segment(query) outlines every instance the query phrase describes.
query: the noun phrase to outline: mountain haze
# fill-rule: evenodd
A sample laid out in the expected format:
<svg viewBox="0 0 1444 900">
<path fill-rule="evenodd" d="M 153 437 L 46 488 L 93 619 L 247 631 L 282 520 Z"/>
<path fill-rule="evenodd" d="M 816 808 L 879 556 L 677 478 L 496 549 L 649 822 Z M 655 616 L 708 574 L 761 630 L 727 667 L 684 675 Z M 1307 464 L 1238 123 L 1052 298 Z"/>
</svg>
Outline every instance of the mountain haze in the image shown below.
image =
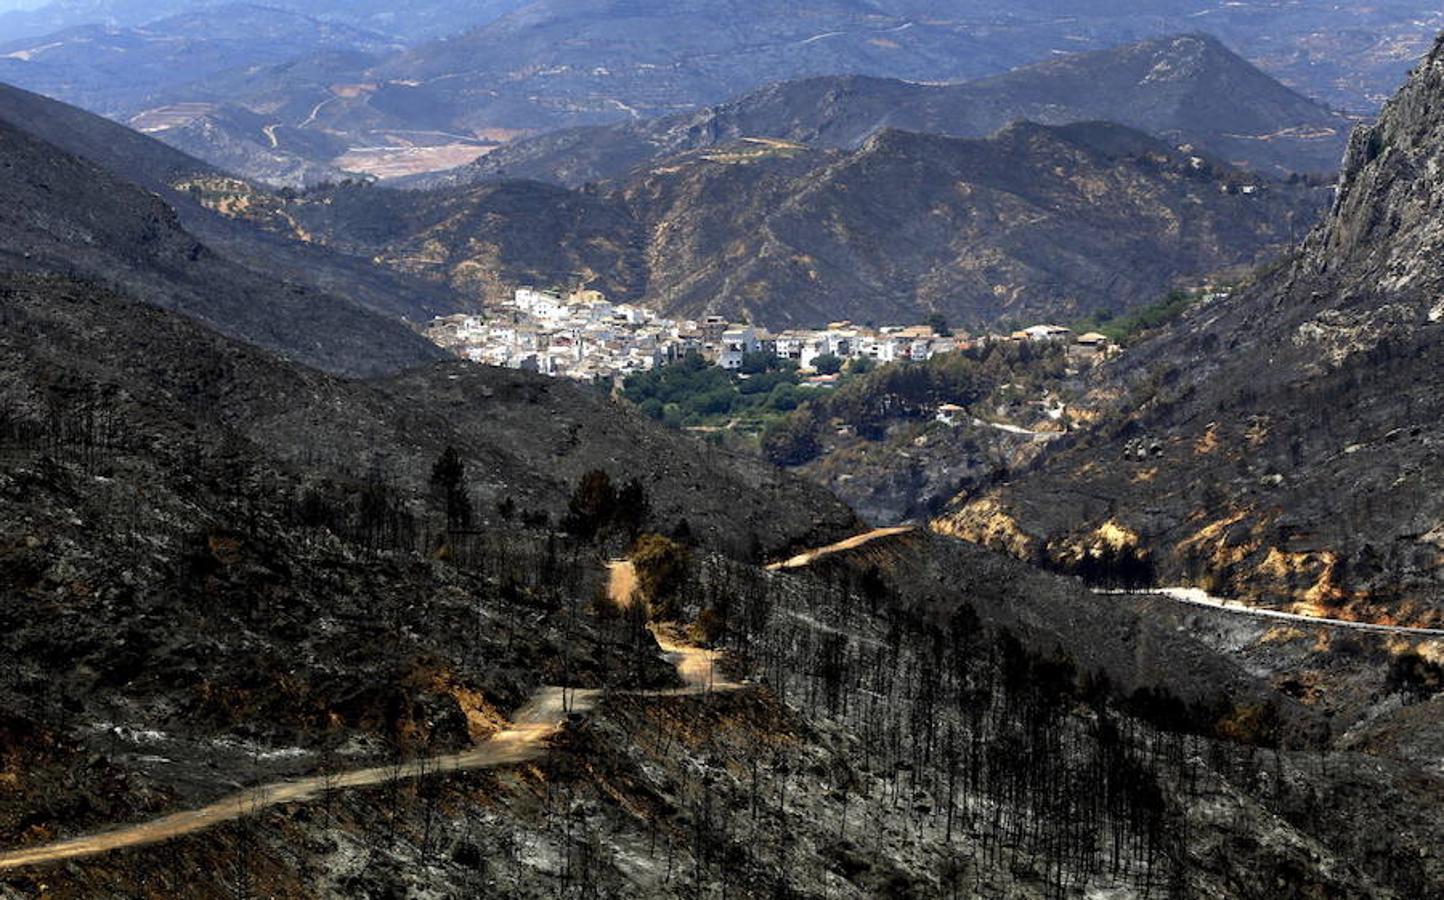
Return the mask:
<svg viewBox="0 0 1444 900">
<path fill-rule="evenodd" d="M 264 5 L 280 13 L 305 15 L 401 38 L 435 37 L 484 22 L 521 6 L 525 0 L 419 0 L 406 6 L 404 13 L 385 0 L 273 0 Z M 28 4 L 31 8 L 0 12 L 0 33 L 21 38 L 47 35 L 63 29 L 99 24 L 120 28 L 146 27 L 161 19 L 182 15 L 209 16 L 217 8 L 227 8 L 227 0 L 53 0 Z"/>
<path fill-rule="evenodd" d="M 123 116 L 161 92 L 228 70 L 278 64 L 299 57 L 340 48 L 378 53 L 400 49 L 400 45 L 383 35 L 263 5 L 231 3 L 164 18 L 139 26 L 81 25 L 37 39 L 11 39 L 0 30 L 0 79 L 104 115 Z"/>
<path fill-rule="evenodd" d="M 823 77 L 772 85 L 715 107 L 655 120 L 557 132 L 515 142 L 487 155 L 465 170 L 435 177 L 437 182 L 493 177 L 531 177 L 573 185 L 620 176 L 632 168 L 670 154 L 750 137 L 786 139 L 818 147 L 854 148 L 880 129 L 890 128 L 965 137 L 982 137 L 1020 119 L 1057 125 L 1096 120 L 1113 121 L 1262 171 L 1328 172 L 1337 168 L 1352 122 L 1278 83 L 1207 35 L 1188 35 L 1161 39 L 1044 62 L 1001 75 L 949 86 L 856 76 Z"/>
<path fill-rule="evenodd" d="M 0 55 L 0 76 L 116 116 L 241 175 L 297 185 L 324 180 L 339 170 L 396 178 L 454 168 L 516 139 L 555 129 L 640 121 L 698 110 L 779 81 L 857 75 L 936 84 L 987 77 L 1046 60 L 1203 28 L 1300 93 L 1367 116 L 1397 83 L 1444 15 L 1421 0 L 1410 0 L 1384 8 L 1281 2 L 1242 4 L 1195 0 L 1179 3 L 1008 6 L 879 0 L 820 0 L 784 5 L 728 0 L 665 3 L 630 0 L 500 0 L 479 5 L 433 0 L 398 10 L 382 4 L 339 4 L 318 0 L 275 9 L 206 3 L 161 4 L 57 2 L 33 13 L 9 13 L 11 42 Z M 1280 128 L 1193 134 L 1216 139 L 1215 153 L 1298 170 L 1330 166 L 1327 125 L 1288 121 Z M 249 47 L 234 42 L 235 23 L 245 21 L 267 39 Z M 1150 130 L 1151 126 L 1100 109 L 1072 112 L 1077 119 L 1110 118 Z M 1243 82 L 1224 82 L 1265 111 L 1273 106 Z M 992 125 L 955 133 L 978 135 L 1008 122 L 985 114 Z M 1058 122 L 1036 107 L 1010 114 Z M 1224 95 L 1195 96 L 1206 107 Z M 30 27 L 43 21 L 55 26 L 40 34 Z"/>
</svg>

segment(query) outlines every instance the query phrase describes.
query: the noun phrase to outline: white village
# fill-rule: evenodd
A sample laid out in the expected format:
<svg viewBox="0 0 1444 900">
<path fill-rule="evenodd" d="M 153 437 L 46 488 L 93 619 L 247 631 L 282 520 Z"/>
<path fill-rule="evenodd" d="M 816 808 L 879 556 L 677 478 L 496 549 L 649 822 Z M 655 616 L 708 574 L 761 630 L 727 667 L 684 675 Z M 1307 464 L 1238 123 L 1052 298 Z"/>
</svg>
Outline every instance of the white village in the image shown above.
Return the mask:
<svg viewBox="0 0 1444 900">
<path fill-rule="evenodd" d="M 433 342 L 471 361 L 589 382 L 611 382 L 681 360 L 694 353 L 724 370 L 742 370 L 746 358 L 758 353 L 793 362 L 819 386 L 826 386 L 837 376 L 818 360 L 868 360 L 877 363 L 926 360 L 938 355 L 966 350 L 988 341 L 1068 342 L 1081 361 L 1102 357 L 1113 350 L 1106 336 L 1096 333 L 1075 334 L 1070 328 L 1042 323 L 1009 334 L 972 337 L 930 324 L 874 327 L 840 321 L 819 329 L 772 331 L 752 324 L 732 322 L 720 315 L 697 320 L 670 320 L 640 306 L 611 302 L 599 290 L 579 289 L 566 294 L 520 286 L 508 300 L 488 305 L 482 313 L 443 316 L 432 321 L 425 333 Z"/>
</svg>

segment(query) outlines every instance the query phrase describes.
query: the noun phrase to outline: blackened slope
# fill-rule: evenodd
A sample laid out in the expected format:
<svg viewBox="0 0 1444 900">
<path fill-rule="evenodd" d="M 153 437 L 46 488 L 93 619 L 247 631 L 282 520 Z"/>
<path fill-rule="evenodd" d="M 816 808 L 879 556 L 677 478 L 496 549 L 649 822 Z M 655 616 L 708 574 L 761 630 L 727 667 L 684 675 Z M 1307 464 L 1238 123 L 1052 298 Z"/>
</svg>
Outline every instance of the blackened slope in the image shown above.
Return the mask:
<svg viewBox="0 0 1444 900">
<path fill-rule="evenodd" d="M 183 227 L 213 250 L 269 280 L 280 278 L 329 293 L 387 315 L 418 321 L 458 308 L 460 301 L 449 292 L 423 280 L 407 278 L 359 260 L 293 240 L 281 239 L 214 214 L 177 186 L 199 179 L 228 177 L 214 167 L 154 139 L 84 110 L 8 85 L 0 84 L 0 120 L 164 198 L 175 210 Z"/>
<path fill-rule="evenodd" d="M 561 285 L 573 283 L 579 275 L 614 298 L 638 299 L 646 289 L 646 268 L 640 250 L 645 243 L 645 225 L 633 218 L 626 206 L 606 197 L 537 182 L 517 181 L 435 192 L 401 192 L 364 185 L 347 185 L 301 197 L 286 210 L 294 221 L 328 246 L 363 259 L 377 258 L 392 269 L 438 281 L 470 296 L 507 296 L 520 284 Z"/>
<path fill-rule="evenodd" d="M 1354 134 L 1335 208 L 1294 260 L 1231 300 L 1200 308 L 1177 326 L 1134 351 L 1112 374 L 1134 392 L 1120 419 L 1047 460 L 1042 469 L 984 498 L 972 497 L 943 527 L 1066 562 L 1101 537 L 1098 527 L 1113 519 L 1112 533 L 1148 553 L 1161 582 L 1193 581 L 1226 593 L 1298 602 L 1311 609 L 1417 623 L 1439 621 L 1444 539 L 1440 449 L 1444 444 L 1444 404 L 1434 383 L 1444 359 L 1443 273 L 1437 247 L 1444 234 L 1435 210 L 1444 191 L 1444 114 L 1444 51 L 1437 47 L 1373 126 Z"/>
<path fill-rule="evenodd" d="M 394 371 L 439 358 L 441 352 L 405 327 L 325 293 L 268 279 L 221 258 L 185 231 L 173 210 L 162 199 L 8 125 L 0 123 L 0 191 L 7 200 L 0 212 L 0 260 L 8 269 L 83 277 L 112 285 L 156 305 L 180 311 L 230 335 L 333 371 L 364 374 Z"/>
<path fill-rule="evenodd" d="M 0 84 L 0 118 L 14 128 L 92 162 L 122 178 L 159 192 L 185 177 L 219 171 L 212 166 L 112 121 L 79 108 L 8 84 Z"/>
<path fill-rule="evenodd" d="M 528 427 L 536 387 L 555 392 L 561 416 L 610 412 L 606 401 L 580 389 L 511 373 L 480 372 L 494 381 L 462 383 L 436 406 L 400 410 L 417 423 L 393 441 L 395 383 L 370 390 L 283 363 L 170 315 L 59 282 L 24 282 L 0 294 L 0 390 L 6 438 L 0 460 L 0 568 L 9 589 L 0 593 L 0 648 L 24 666 L 0 682 L 0 705 L 9 710 L 6 749 L 27 773 L 0 811 L 7 847 L 30 843 L 37 824 L 59 833 L 152 817 L 258 779 L 328 772 L 402 751 L 420 757 L 472 744 L 540 682 L 622 688 L 557 751 L 578 765 L 545 771 L 609 816 L 603 846 L 642 846 L 650 822 L 632 811 L 656 809 L 662 828 L 689 835 L 685 799 L 670 788 L 699 754 L 657 747 L 644 765 L 634 764 L 645 719 L 628 715 L 626 687 L 655 685 L 662 665 L 645 644 L 578 604 L 596 584 L 596 553 L 508 523 L 490 528 L 484 568 L 358 541 L 323 523 L 336 493 L 366 496 L 377 484 L 326 483 L 330 464 L 297 451 L 331 444 L 338 429 L 373 433 L 371 453 L 398 461 L 388 472 L 409 483 L 435 417 L 483 415 L 480 441 L 461 443 L 475 487 L 523 489 L 510 472 L 486 468 L 486 448 L 509 439 L 506 422 Z M 1115 667 L 1148 683 L 1155 665 L 1191 696 L 1213 685 L 1236 687 L 1240 704 L 1257 696 L 1236 666 L 1205 657 L 1190 630 L 1143 621 L 1130 642 L 1134 613 L 1110 614 L 1057 579 L 961 549 L 924 547 L 887 568 L 908 590 L 866 606 L 848 578 L 764 579 L 709 558 L 686 592 L 688 614 L 721 590 L 734 597 L 733 622 L 766 623 L 757 658 L 790 661 L 767 669 L 768 685 L 711 699 L 704 710 L 649 697 L 639 711 L 678 722 L 719 721 L 701 755 L 769 773 L 782 746 L 789 770 L 786 833 L 806 835 L 806 853 L 777 854 L 759 831 L 766 860 L 739 855 L 750 886 L 763 865 L 786 866 L 799 893 L 833 881 L 838 867 L 865 858 L 912 860 L 920 839 L 928 853 L 907 875 L 865 873 L 860 892 L 935 894 L 931 860 L 957 844 L 910 836 L 869 845 L 868 836 L 922 816 L 908 803 L 888 828 L 857 829 L 824 791 L 857 791 L 851 771 L 871 771 L 874 797 L 898 766 L 881 764 L 864 736 L 882 720 L 953 723 L 953 714 L 1013 707 L 997 678 L 953 678 L 964 664 L 993 656 L 987 634 L 952 611 L 973 598 L 985 621 L 1005 623 L 1052 662 L 1028 661 L 999 644 L 1041 702 L 1008 730 L 969 731 L 1024 760 L 1042 759 L 1017 731 L 1074 709 L 1071 672 L 1055 662 L 1056 643 L 1075 649 L 1083 673 Z M 1188 829 L 1202 856 L 1219 846 L 1242 847 L 1189 873 L 1211 896 L 1260 873 L 1345 896 L 1373 896 L 1375 879 L 1354 869 L 1357 837 L 1387 821 L 1392 840 L 1370 868 L 1404 883 L 1388 864 L 1435 845 L 1429 781 L 1393 761 L 1313 755 L 1223 780 L 1198 763 L 1208 793 L 1175 793 L 1208 824 Z M 357 892 L 350 869 L 294 864 L 296 824 L 337 836 L 321 816 L 288 810 L 280 819 L 256 819 L 264 891 L 291 896 Z M 432 827 L 450 841 L 470 809 L 478 828 L 546 827 L 529 794 L 435 778 L 444 789 Z M 450 852 L 411 858 L 406 827 L 396 876 L 363 883 L 376 894 L 402 878 L 447 895 L 475 893 L 475 858 L 493 865 L 489 849 L 452 866 Z M 738 507 L 768 499 L 771 517 L 803 518 L 787 506 L 810 498 L 731 477 L 723 466 L 661 485 Z M 781 704 L 783 690 L 801 699 L 826 653 L 839 657 L 853 718 L 807 727 Z M 215 832 L 216 843 L 175 843 L 167 883 L 228 885 L 229 834 Z M 110 865 L 136 870 L 123 858 L 44 874 L 86 896 L 114 894 Z M 680 451 L 676 464 L 690 465 L 684 439 L 642 423 L 658 444 L 602 447 L 616 473 L 638 462 L 637 455 Z M 1258 771 L 1286 772 L 1300 799 L 1252 812 Z M 636 885 L 634 869 L 613 873 L 604 860 L 588 869 L 610 895 L 666 892 Z M 84 427 L 46 433 L 46 419 L 85 424 L 96 399 L 107 399 L 101 445 L 87 447 Z M 811 772 L 819 759 L 846 762 L 846 779 L 799 791 L 796 772 Z M 751 782 L 746 776 L 718 781 L 718 807 L 745 808 Z M 341 821 L 376 804 L 338 790 L 330 807 Z M 1163 766 L 1209 744 L 1161 738 Z M 1344 827 L 1328 818 L 1339 806 L 1385 810 L 1386 819 L 1356 813 Z M 1153 766 L 1106 766 L 1101 758 L 1077 772 L 1152 773 Z M 46 758 L 43 729 L 62 732 L 57 761 Z M 1033 790 L 1059 792 L 1072 778 L 1032 778 Z M 467 382 L 466 366 L 438 367 L 437 380 Z M 12 441 L 16 422 L 36 426 L 46 438 Z M 547 875 L 518 874 L 532 894 L 548 891 Z M 439 397 L 439 384 L 418 382 L 422 401 Z M 281 421 L 294 405 L 302 438 Z M 1069 733 L 1088 741 L 1093 716 Z M 1033 896 L 1039 880 L 1029 871 L 1021 895 Z M 1366 808 L 1334 783 L 1368 796 Z"/>
<path fill-rule="evenodd" d="M 827 76 L 770 85 L 723 104 L 656 120 L 560 131 L 506 145 L 467 168 L 419 182 L 431 184 L 501 177 L 533 177 L 574 185 L 619 176 L 653 158 L 752 136 L 792 140 L 819 147 L 853 148 L 881 129 L 890 128 L 978 138 L 1021 118 L 1054 125 L 1089 120 L 1116 121 L 1176 143 L 1189 143 L 1224 159 L 1273 172 L 1330 172 L 1338 166 L 1352 122 L 1286 87 L 1207 35 L 1183 35 L 1066 57 L 985 79 L 953 85 L 932 85 L 853 75 Z"/>
<path fill-rule="evenodd" d="M 618 479 L 641 478 L 651 503 L 653 527 L 670 529 L 685 517 L 697 539 L 718 548 L 747 552 L 756 544 L 769 553 L 831 540 L 851 532 L 858 524 L 853 514 L 824 490 L 754 459 L 721 451 L 661 426 L 601 392 L 566 381 L 456 361 L 421 367 L 392 377 L 365 381 L 346 380 L 293 364 L 211 332 L 183 318 L 128 302 L 88 285 L 63 280 L 7 276 L 5 283 L 7 361 L 16 368 L 9 402 L 44 396 L 21 385 L 40 383 L 45 372 L 73 372 L 76 380 L 112 386 L 166 418 L 181 418 L 202 431 L 227 431 L 275 464 L 317 477 L 360 480 L 381 469 L 399 490 L 424 498 L 432 465 L 447 446 L 456 447 L 467 460 L 479 519 L 498 519 L 496 504 L 510 497 L 518 509 L 543 511 L 559 522 L 576 483 L 585 472 L 601 468 Z"/>
</svg>

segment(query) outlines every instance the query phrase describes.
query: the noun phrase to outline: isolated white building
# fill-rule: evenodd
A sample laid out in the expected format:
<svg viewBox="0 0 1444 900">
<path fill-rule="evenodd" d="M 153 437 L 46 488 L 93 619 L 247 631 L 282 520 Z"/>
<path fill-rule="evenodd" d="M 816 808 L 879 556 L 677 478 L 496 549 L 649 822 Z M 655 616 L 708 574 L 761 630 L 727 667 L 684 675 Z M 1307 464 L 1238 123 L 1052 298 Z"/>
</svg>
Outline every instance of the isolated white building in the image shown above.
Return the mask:
<svg viewBox="0 0 1444 900">
<path fill-rule="evenodd" d="M 1037 341 L 1060 340 L 1070 338 L 1073 333 L 1070 329 L 1061 326 L 1041 324 L 1032 326 L 1023 330 L 1029 340 Z"/>
</svg>

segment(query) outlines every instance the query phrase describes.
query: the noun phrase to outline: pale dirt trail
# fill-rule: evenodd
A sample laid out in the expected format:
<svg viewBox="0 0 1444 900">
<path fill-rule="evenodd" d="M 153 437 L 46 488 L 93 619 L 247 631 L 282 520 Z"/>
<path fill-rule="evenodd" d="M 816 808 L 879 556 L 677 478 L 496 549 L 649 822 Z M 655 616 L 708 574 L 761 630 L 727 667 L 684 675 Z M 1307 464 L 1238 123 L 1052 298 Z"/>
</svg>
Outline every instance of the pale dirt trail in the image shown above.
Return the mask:
<svg viewBox="0 0 1444 900">
<path fill-rule="evenodd" d="M 880 539 L 912 533 L 917 530 L 916 526 L 904 525 L 881 528 L 851 537 L 833 544 L 801 553 L 786 560 L 768 565 L 767 570 L 774 571 L 801 568 L 811 565 L 818 560 L 831 555 L 860 547 Z"/>
<path fill-rule="evenodd" d="M 1094 590 L 1096 594 L 1111 596 L 1140 595 L 1163 597 L 1179 603 L 1207 608 L 1244 616 L 1285 621 L 1304 625 L 1329 627 L 1406 636 L 1444 637 L 1444 629 L 1372 623 L 1321 617 L 1251 606 L 1240 602 L 1212 596 L 1197 588 L 1174 587 L 1136 590 Z"/>
<path fill-rule="evenodd" d="M 637 589 L 636 572 L 635 567 L 631 560 L 612 560 L 608 564 L 609 579 L 608 584 L 608 594 L 611 600 L 619 606 L 628 609 L 632 604 Z"/>
<path fill-rule="evenodd" d="M 645 692 L 642 696 L 678 696 L 701 691 L 728 691 L 740 689 L 742 685 L 727 680 L 717 672 L 715 664 L 721 653 L 693 646 L 674 639 L 666 632 L 652 624 L 649 629 L 669 661 L 673 663 L 687 688 Z M 608 563 L 609 576 L 608 594 L 613 602 L 624 608 L 629 608 L 634 602 L 638 585 L 635 567 L 630 560 L 614 560 Z"/>
<path fill-rule="evenodd" d="M 206 807 L 180 812 L 147 822 L 0 855 L 0 871 L 22 867 L 92 856 L 116 850 L 146 846 L 203 830 L 280 805 L 315 801 L 327 791 L 379 785 L 395 779 L 409 779 L 427 775 L 483 769 L 535 760 L 544 754 L 547 739 L 557 732 L 565 715 L 562 690 L 547 687 L 517 713 L 517 721 L 472 750 L 447 756 L 409 762 L 396 766 L 373 767 L 327 776 L 318 776 L 263 785 L 231 795 Z M 566 691 L 566 709 L 579 711 L 595 700 L 596 691 Z"/>
<path fill-rule="evenodd" d="M 328 776 L 317 776 L 262 785 L 231 795 L 202 808 L 180 812 L 146 822 L 39 846 L 0 854 L 0 871 L 94 856 L 113 851 L 146 846 L 198 832 L 281 805 L 316 801 L 328 791 L 381 785 L 391 781 L 499 767 L 537 760 L 546 754 L 548 740 L 559 732 L 568 713 L 590 711 L 602 697 L 602 690 L 543 687 L 514 714 L 512 724 L 471 750 L 446 756 L 408 762 L 395 766 L 376 766 Z M 654 630 L 660 647 L 674 664 L 686 686 L 673 689 L 625 692 L 637 696 L 661 698 L 690 696 L 743 689 L 743 685 L 727 680 L 714 671 L 718 653 L 677 642 Z M 620 603 L 630 606 L 635 589 L 635 570 L 628 561 L 610 563 L 610 594 Z"/>
</svg>

